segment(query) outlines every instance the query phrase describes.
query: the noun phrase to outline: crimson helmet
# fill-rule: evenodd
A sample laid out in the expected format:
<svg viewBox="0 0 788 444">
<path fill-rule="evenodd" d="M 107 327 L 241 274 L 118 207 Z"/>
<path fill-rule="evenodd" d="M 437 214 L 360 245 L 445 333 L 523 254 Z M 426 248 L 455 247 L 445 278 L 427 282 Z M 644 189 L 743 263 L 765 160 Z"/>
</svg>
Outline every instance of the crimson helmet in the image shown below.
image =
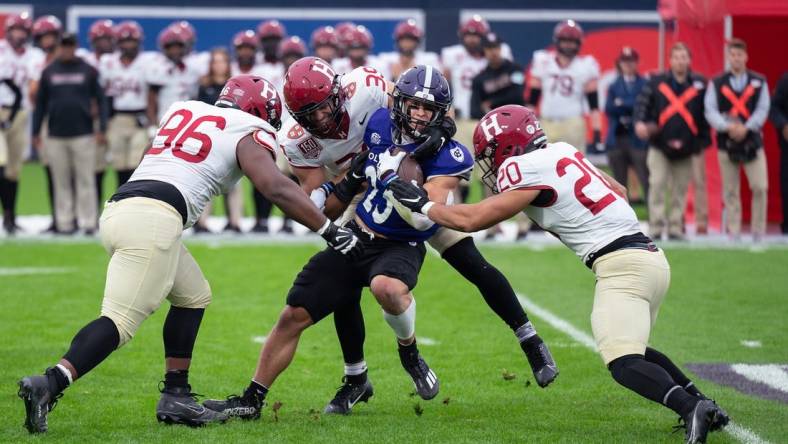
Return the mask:
<svg viewBox="0 0 788 444">
<path fill-rule="evenodd" d="M 89 30 L 89 40 L 92 42 L 100 38 L 109 38 L 114 40 L 115 36 L 113 27 L 114 25 L 113 21 L 108 19 L 104 19 L 95 21 L 91 26 Z"/>
<path fill-rule="evenodd" d="M 196 41 L 197 37 L 197 34 L 195 29 L 191 23 L 185 20 L 180 20 L 170 24 L 169 27 L 178 29 L 181 31 L 189 45 L 193 45 Z"/>
<path fill-rule="evenodd" d="M 517 105 L 505 105 L 488 112 L 479 122 L 474 130 L 473 141 L 476 160 L 479 165 L 483 175 L 482 180 L 491 190 L 496 192 L 496 178 L 498 170 L 502 163 L 510 157 L 520 155 L 543 147 L 547 144 L 547 139 L 533 111 L 523 106 Z"/>
<path fill-rule="evenodd" d="M 163 29 L 158 36 L 158 44 L 161 49 L 163 49 L 170 45 L 175 44 L 180 44 L 186 47 L 188 42 L 187 37 L 188 37 L 180 28 L 172 27 L 168 27 Z"/>
<path fill-rule="evenodd" d="M 328 62 L 316 57 L 305 57 L 296 61 L 289 67 L 285 76 L 283 91 L 285 103 L 290 113 L 301 126 L 315 136 L 321 138 L 331 136 L 338 130 L 343 119 L 347 114 L 344 108 L 345 95 L 340 83 L 339 77 Z M 312 112 L 329 104 L 332 113 L 327 122 L 312 122 Z"/>
<path fill-rule="evenodd" d="M 30 34 L 33 26 L 32 20 L 27 12 L 24 12 L 19 14 L 11 15 L 6 18 L 5 25 L 6 34 L 13 28 L 20 28 Z"/>
<path fill-rule="evenodd" d="M 300 37 L 296 36 L 291 36 L 281 41 L 279 48 L 279 52 L 281 57 L 290 56 L 295 56 L 300 58 L 305 56 L 307 51 L 306 45 Z"/>
<path fill-rule="evenodd" d="M 138 22 L 130 20 L 124 21 L 115 26 L 114 31 L 115 36 L 118 41 L 127 40 L 135 40 L 139 41 L 143 40 L 143 32 L 142 28 Z"/>
<path fill-rule="evenodd" d="M 238 109 L 260 118 L 268 123 L 278 131 L 281 127 L 282 103 L 276 88 L 269 82 L 261 77 L 252 75 L 241 74 L 231 77 L 225 84 L 214 106 Z"/>
<path fill-rule="evenodd" d="M 582 42 L 584 35 L 583 31 L 579 24 L 573 20 L 566 20 L 561 22 L 560 22 L 555 26 L 553 34 L 553 41 L 557 44 L 559 40 L 563 39 L 576 41 L 580 44 Z"/>
<path fill-rule="evenodd" d="M 324 26 L 314 30 L 311 36 L 310 44 L 313 49 L 322 46 L 331 46 L 337 49 L 339 43 L 336 30 L 331 26 Z"/>
<path fill-rule="evenodd" d="M 341 48 L 346 48 L 349 44 L 352 38 L 352 35 L 357 27 L 356 23 L 350 22 L 342 22 L 337 25 L 335 29 L 337 34 L 338 41 Z"/>
<path fill-rule="evenodd" d="M 348 34 L 349 40 L 345 48 L 364 48 L 369 50 L 373 47 L 374 43 L 373 37 L 370 31 L 366 27 L 362 25 L 358 25 L 352 32 Z"/>
<path fill-rule="evenodd" d="M 419 27 L 414 19 L 409 19 L 399 23 L 396 27 L 393 35 L 395 42 L 403 38 L 408 37 L 412 38 L 416 40 L 421 41 L 423 37 L 423 30 Z"/>
<path fill-rule="evenodd" d="M 33 23 L 32 30 L 32 35 L 37 38 L 49 33 L 60 34 L 62 31 L 62 23 L 58 18 L 52 15 L 46 15 L 39 18 Z"/>
<path fill-rule="evenodd" d="M 489 33 L 491 29 L 487 21 L 479 15 L 474 15 L 468 19 L 460 25 L 458 32 L 460 38 L 467 34 L 473 34 L 483 36 Z"/>
<path fill-rule="evenodd" d="M 252 30 L 245 30 L 237 33 L 234 35 L 232 42 L 233 47 L 248 46 L 257 49 L 258 44 L 259 42 L 257 38 L 256 33 Z"/>
<path fill-rule="evenodd" d="M 257 35 L 259 39 L 270 38 L 276 38 L 283 39 L 286 35 L 286 30 L 284 26 L 277 20 L 268 20 L 259 24 L 257 28 Z"/>
</svg>

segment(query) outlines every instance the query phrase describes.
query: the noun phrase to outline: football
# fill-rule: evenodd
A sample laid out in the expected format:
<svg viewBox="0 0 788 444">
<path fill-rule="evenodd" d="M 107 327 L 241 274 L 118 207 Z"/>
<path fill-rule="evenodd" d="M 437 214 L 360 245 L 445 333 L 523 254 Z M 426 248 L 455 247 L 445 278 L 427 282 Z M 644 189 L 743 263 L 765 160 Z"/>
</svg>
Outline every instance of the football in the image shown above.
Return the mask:
<svg viewBox="0 0 788 444">
<path fill-rule="evenodd" d="M 416 184 L 420 186 L 424 184 L 424 176 L 419 163 L 415 160 L 408 156 L 405 156 L 401 162 L 397 172 L 398 176 L 407 182 L 411 182 L 415 181 Z M 403 150 L 395 148 L 392 153 L 397 153 Z"/>
</svg>

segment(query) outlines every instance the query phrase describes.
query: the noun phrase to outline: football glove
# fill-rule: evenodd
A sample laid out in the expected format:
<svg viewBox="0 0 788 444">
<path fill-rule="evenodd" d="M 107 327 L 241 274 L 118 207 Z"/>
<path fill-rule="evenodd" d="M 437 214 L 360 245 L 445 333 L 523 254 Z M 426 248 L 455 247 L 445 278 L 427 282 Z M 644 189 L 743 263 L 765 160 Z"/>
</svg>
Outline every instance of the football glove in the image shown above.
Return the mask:
<svg viewBox="0 0 788 444">
<path fill-rule="evenodd" d="M 429 200 L 427 192 L 422 188 L 411 183 L 408 183 L 400 179 L 395 179 L 388 184 L 388 188 L 391 192 L 391 197 L 405 207 L 412 211 L 426 215 L 433 203 Z"/>
<path fill-rule="evenodd" d="M 435 156 L 443 145 L 449 142 L 456 133 L 457 128 L 454 121 L 451 117 L 445 116 L 440 126 L 430 127 L 426 130 L 427 139 L 411 153 L 410 157 L 418 161 L 420 161 Z"/>
<path fill-rule="evenodd" d="M 346 204 L 350 203 L 353 198 L 359 191 L 366 179 L 364 171 L 368 155 L 368 151 L 361 151 L 352 159 L 350 167 L 342 181 L 337 184 L 334 189 L 335 196 L 342 202 Z"/>
<path fill-rule="evenodd" d="M 379 155 L 378 170 L 378 176 L 383 188 L 387 187 L 389 183 L 399 178 L 396 172 L 397 172 L 402 160 L 405 156 L 407 152 L 401 151 L 393 155 L 390 150 L 386 150 Z"/>
<path fill-rule="evenodd" d="M 318 232 L 326 241 L 331 248 L 352 260 L 358 259 L 363 253 L 363 244 L 355 234 L 350 229 L 336 225 L 328 220 Z"/>
</svg>

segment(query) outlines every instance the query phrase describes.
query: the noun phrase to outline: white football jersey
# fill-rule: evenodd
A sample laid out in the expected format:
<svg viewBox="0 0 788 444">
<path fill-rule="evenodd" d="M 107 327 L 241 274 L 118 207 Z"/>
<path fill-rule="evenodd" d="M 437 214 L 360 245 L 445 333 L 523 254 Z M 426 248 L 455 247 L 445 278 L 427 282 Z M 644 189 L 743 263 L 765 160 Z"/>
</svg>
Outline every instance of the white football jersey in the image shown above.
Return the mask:
<svg viewBox="0 0 788 444">
<path fill-rule="evenodd" d="M 641 230 L 635 213 L 626 200 L 616 194 L 594 166 L 575 147 L 563 142 L 549 144 L 544 148 L 506 159 L 499 168 L 497 175 L 497 186 L 499 193 L 519 189 L 552 190 L 553 200 L 540 207 L 532 205 L 525 209 L 526 214 L 544 229 L 554 234 L 585 262 L 590 255 L 620 237 L 637 233 Z"/>
<path fill-rule="evenodd" d="M 184 64 L 188 65 L 190 69 L 196 72 L 201 76 L 207 75 L 210 70 L 210 60 L 211 56 L 210 52 L 206 51 L 202 51 L 198 52 L 194 51 L 184 56 Z"/>
<path fill-rule="evenodd" d="M 267 122 L 246 112 L 230 108 L 221 108 L 198 101 L 180 101 L 172 104 L 165 113 L 151 147 L 129 180 L 153 180 L 170 183 L 178 189 L 184 198 L 188 212 L 186 227 L 193 225 L 202 213 L 205 206 L 213 197 L 229 191 L 243 175 L 236 158 L 236 150 L 239 140 L 252 133 L 256 142 L 275 155 L 277 147 L 275 131 Z"/>
<path fill-rule="evenodd" d="M 29 98 L 29 88 L 30 80 L 37 80 L 40 76 L 40 71 L 42 71 L 45 58 L 45 54 L 40 49 L 27 45 L 21 53 L 16 52 L 5 40 L 0 40 L 0 66 L 2 66 L 2 72 L 3 78 L 8 78 L 13 79 L 15 84 L 19 87 L 22 93 L 22 109 L 29 109 L 31 105 Z M 0 84 L 0 106 L 12 106 L 14 101 L 14 93 L 4 84 Z M 35 70 L 38 70 L 38 77 L 35 77 Z"/>
<path fill-rule="evenodd" d="M 453 105 L 460 118 L 470 118 L 470 106 L 472 90 L 472 81 L 487 65 L 487 59 L 483 56 L 476 57 L 468 52 L 462 44 L 455 45 L 443 48 L 441 52 L 441 64 L 448 69 L 451 77 L 449 80 L 454 98 Z M 503 43 L 501 47 L 501 53 L 502 57 L 508 60 L 512 60 L 512 54 L 511 49 L 508 44 Z"/>
<path fill-rule="evenodd" d="M 155 52 L 140 52 L 129 65 L 122 63 L 120 52 L 103 55 L 99 62 L 100 81 L 105 88 L 107 95 L 112 97 L 113 109 L 120 111 L 144 111 L 147 107 L 148 85 L 147 78 L 148 72 L 160 62 Z"/>
<path fill-rule="evenodd" d="M 384 60 L 377 56 L 371 54 L 367 56 L 365 66 L 373 68 L 381 74 L 387 79 L 390 78 L 390 73 L 387 65 Z M 332 66 L 337 74 L 346 74 L 352 72 L 354 69 L 351 61 L 348 57 L 334 59 L 332 62 Z"/>
<path fill-rule="evenodd" d="M 86 48 L 77 48 L 75 55 L 82 59 L 93 67 L 97 69 L 99 68 L 99 64 L 100 58 L 98 58 L 94 52 Z"/>
<path fill-rule="evenodd" d="M 282 96 L 283 90 L 285 72 L 284 65 L 280 62 L 273 63 L 263 62 L 254 66 L 252 74 L 262 77 L 270 82 L 276 89 L 278 93 Z"/>
<path fill-rule="evenodd" d="M 349 117 L 348 126 L 344 131 L 345 138 L 335 139 L 320 139 L 311 135 L 293 119 L 286 121 L 277 135 L 280 144 L 290 164 L 297 168 L 325 168 L 331 176 L 337 176 L 347 169 L 353 156 L 362 150 L 364 133 L 369 119 L 376 110 L 387 106 L 388 100 L 385 80 L 379 72 L 369 67 L 360 67 L 341 77 L 340 83 L 346 94 L 345 109 Z"/>
<path fill-rule="evenodd" d="M 147 75 L 147 82 L 151 85 L 160 87 L 158 94 L 158 118 L 161 119 L 168 108 L 174 103 L 180 101 L 190 100 L 196 97 L 198 91 L 200 75 L 199 71 L 193 66 L 184 63 L 180 65 L 176 65 L 162 54 L 158 54 L 156 62 L 149 67 Z"/>
<path fill-rule="evenodd" d="M 394 68 L 400 64 L 400 55 L 398 51 L 380 53 L 377 57 L 380 64 L 384 65 L 388 74 L 388 79 L 395 81 L 398 80 L 393 77 Z M 428 65 L 442 71 L 443 69 L 438 54 L 434 52 L 416 50 L 414 57 L 414 65 Z"/>
<path fill-rule="evenodd" d="M 563 119 L 582 116 L 588 109 L 585 98 L 584 87 L 589 81 L 600 78 L 600 68 L 594 57 L 590 55 L 579 55 L 573 58 L 568 66 L 563 67 L 558 64 L 555 51 L 538 50 L 534 52 L 531 68 L 530 75 L 540 79 L 542 83 L 542 99 L 540 107 L 540 116 L 549 119 Z"/>
</svg>

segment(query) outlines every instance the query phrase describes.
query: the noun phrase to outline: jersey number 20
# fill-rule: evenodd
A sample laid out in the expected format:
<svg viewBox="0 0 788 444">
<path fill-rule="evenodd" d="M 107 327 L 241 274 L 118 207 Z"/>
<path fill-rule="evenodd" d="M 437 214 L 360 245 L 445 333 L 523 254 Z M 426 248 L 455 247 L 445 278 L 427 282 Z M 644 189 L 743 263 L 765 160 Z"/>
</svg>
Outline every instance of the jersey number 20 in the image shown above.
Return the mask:
<svg viewBox="0 0 788 444">
<path fill-rule="evenodd" d="M 206 115 L 193 119 L 193 113 L 186 109 L 180 109 L 172 114 L 164 125 L 160 127 L 152 145 L 146 154 L 153 155 L 159 154 L 168 149 L 172 149 L 173 155 L 188 162 L 195 163 L 202 162 L 208 155 L 212 147 L 211 137 L 196 130 L 205 123 L 213 123 L 220 131 L 226 127 L 226 120 L 220 116 Z M 197 150 L 194 154 L 182 150 L 184 146 Z"/>
</svg>

